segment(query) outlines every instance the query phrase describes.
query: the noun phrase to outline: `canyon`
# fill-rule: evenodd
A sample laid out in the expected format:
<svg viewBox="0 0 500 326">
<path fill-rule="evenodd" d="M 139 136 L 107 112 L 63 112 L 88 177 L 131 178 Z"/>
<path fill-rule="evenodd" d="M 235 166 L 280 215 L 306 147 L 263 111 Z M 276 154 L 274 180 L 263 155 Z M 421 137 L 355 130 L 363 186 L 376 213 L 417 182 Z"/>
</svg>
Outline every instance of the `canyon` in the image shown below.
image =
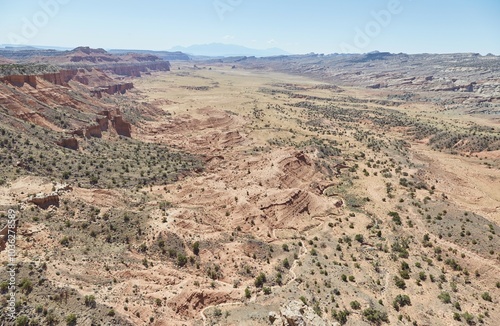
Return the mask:
<svg viewBox="0 0 500 326">
<path fill-rule="evenodd" d="M 43 52 L 7 57 L 0 71 L 0 213 L 4 215 L 10 207 L 17 211 L 17 293 L 23 302 L 17 313 L 34 323 L 65 325 L 72 315 L 82 325 L 369 325 L 398 324 L 429 325 L 494 324 L 500 317 L 498 309 L 500 222 L 500 155 L 498 86 L 499 57 L 468 54 L 438 55 L 369 54 L 361 55 L 311 55 L 262 58 L 246 57 L 167 62 L 149 53 L 116 52 L 81 47 L 40 57 Z M 0 259 L 6 262 L 5 229 L 0 232 Z M 3 295 L 1 309 L 8 304 Z"/>
</svg>

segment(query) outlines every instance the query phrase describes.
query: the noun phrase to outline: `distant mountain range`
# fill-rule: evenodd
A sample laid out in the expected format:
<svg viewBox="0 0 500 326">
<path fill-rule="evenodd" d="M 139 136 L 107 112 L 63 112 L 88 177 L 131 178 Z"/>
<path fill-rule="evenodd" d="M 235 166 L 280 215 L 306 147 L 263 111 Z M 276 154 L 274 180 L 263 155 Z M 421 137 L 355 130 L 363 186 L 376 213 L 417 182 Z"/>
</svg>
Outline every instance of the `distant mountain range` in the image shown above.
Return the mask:
<svg viewBox="0 0 500 326">
<path fill-rule="evenodd" d="M 230 44 L 214 43 L 209 44 L 205 44 L 193 45 L 187 47 L 177 46 L 168 51 L 178 51 L 186 53 L 192 55 L 201 56 L 220 57 L 243 56 L 249 56 L 262 57 L 286 55 L 290 54 L 283 50 L 278 48 L 260 49 L 254 49 L 238 45 Z"/>
<path fill-rule="evenodd" d="M 74 48 L 68 47 L 47 46 L 31 45 L 7 44 L 0 44 L 0 50 L 20 51 L 33 50 L 49 50 L 64 51 L 73 49 Z"/>
<path fill-rule="evenodd" d="M 131 52 L 142 53 L 147 53 L 157 55 L 167 60 L 190 60 L 191 58 L 185 54 L 192 56 L 205 57 L 224 57 L 247 56 L 264 57 L 288 55 L 291 54 L 279 48 L 259 49 L 255 49 L 233 44 L 213 43 L 208 44 L 203 44 L 193 45 L 186 47 L 178 46 L 166 51 L 159 51 L 132 49 L 107 49 L 109 53 L 122 54 Z M 0 50 L 9 51 L 51 50 L 62 51 L 71 50 L 71 48 L 51 46 L 25 45 L 0 44 Z"/>
</svg>

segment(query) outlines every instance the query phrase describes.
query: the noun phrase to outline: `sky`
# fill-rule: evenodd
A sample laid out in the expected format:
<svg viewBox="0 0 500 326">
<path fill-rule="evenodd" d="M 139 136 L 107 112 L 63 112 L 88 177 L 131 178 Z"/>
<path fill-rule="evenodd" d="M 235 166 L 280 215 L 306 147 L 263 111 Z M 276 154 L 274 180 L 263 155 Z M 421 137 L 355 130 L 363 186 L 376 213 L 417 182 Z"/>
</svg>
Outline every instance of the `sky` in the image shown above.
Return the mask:
<svg viewBox="0 0 500 326">
<path fill-rule="evenodd" d="M 0 0 L 0 44 L 24 44 L 66 47 L 89 46 L 94 48 L 167 50 L 175 46 L 187 46 L 195 44 L 224 43 L 241 45 L 256 49 L 279 48 L 291 53 L 364 53 L 377 50 L 395 53 L 438 53 L 469 52 L 500 55 L 500 0 L 253 0 L 18 0 Z"/>
</svg>

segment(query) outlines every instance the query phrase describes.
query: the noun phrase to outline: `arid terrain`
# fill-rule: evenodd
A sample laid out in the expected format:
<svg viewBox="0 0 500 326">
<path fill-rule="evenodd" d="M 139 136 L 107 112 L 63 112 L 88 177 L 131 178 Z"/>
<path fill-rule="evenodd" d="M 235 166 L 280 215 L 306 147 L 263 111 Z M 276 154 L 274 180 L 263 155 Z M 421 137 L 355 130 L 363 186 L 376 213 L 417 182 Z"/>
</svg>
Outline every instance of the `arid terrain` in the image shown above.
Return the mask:
<svg viewBox="0 0 500 326">
<path fill-rule="evenodd" d="M 8 57 L 0 75 L 0 206 L 3 229 L 9 208 L 16 210 L 16 304 L 18 325 L 383 325 L 497 325 L 500 317 L 500 57 L 468 55 L 442 56 L 352 57 L 237 58 L 199 62 L 167 61 L 147 54 L 114 54 L 82 47 L 63 55 Z M 5 237 L 0 242 L 2 310 L 0 321 L 8 324 L 8 254 Z"/>
</svg>

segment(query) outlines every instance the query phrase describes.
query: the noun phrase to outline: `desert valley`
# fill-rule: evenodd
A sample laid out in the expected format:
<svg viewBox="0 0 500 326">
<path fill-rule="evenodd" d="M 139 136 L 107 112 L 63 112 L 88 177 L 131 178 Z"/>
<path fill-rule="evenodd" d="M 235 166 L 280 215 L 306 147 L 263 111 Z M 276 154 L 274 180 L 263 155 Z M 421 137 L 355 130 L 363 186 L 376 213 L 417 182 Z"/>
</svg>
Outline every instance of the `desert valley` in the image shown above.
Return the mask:
<svg viewBox="0 0 500 326">
<path fill-rule="evenodd" d="M 236 57 L 193 61 L 179 52 L 164 58 L 148 53 L 113 53 L 81 46 L 71 51 L 30 50 L 0 51 L 0 186 L 2 283 L 0 322 L 9 323 L 9 230 L 15 230 L 16 325 L 498 325 L 500 311 L 500 56 L 472 54 L 412 55 L 375 52 L 356 55 L 295 55 L 264 58 Z M 15 229 L 7 224 L 9 208 L 15 212 Z"/>
</svg>

